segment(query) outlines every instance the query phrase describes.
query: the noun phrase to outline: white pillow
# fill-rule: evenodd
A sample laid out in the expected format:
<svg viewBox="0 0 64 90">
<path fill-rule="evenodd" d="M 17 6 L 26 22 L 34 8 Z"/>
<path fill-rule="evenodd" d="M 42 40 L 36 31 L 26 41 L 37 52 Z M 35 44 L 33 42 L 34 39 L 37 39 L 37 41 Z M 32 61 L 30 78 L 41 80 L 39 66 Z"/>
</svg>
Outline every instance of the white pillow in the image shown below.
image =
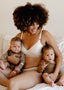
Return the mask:
<svg viewBox="0 0 64 90">
<path fill-rule="evenodd" d="M 2 54 L 6 52 L 9 48 L 10 44 L 10 41 L 12 37 L 11 35 L 5 35 L 3 38 L 3 43 L 2 47 L 3 49 Z"/>
<path fill-rule="evenodd" d="M 57 45 L 59 49 L 62 54 L 62 61 L 61 70 L 64 74 L 64 37 L 59 36 L 61 37 L 54 36 L 54 38 L 56 41 Z"/>
<path fill-rule="evenodd" d="M 64 37 L 54 37 L 55 40 L 59 49 L 62 54 L 64 60 Z"/>
<path fill-rule="evenodd" d="M 10 35 L 0 35 L 0 58 L 2 54 L 3 54 L 9 49 L 11 37 L 12 38 L 14 37 Z"/>
</svg>

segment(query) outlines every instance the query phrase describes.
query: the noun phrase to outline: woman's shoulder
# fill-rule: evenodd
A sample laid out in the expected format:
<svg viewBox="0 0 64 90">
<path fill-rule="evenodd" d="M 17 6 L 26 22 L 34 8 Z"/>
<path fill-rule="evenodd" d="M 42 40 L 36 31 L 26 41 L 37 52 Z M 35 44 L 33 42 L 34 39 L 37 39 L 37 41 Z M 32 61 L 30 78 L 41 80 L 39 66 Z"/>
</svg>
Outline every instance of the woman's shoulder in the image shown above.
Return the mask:
<svg viewBox="0 0 64 90">
<path fill-rule="evenodd" d="M 47 30 L 43 30 L 42 33 L 42 38 L 43 36 L 46 37 L 51 37 L 51 35 Z"/>
<path fill-rule="evenodd" d="M 42 34 L 46 34 L 45 35 L 49 33 L 47 30 L 42 30 Z"/>
<path fill-rule="evenodd" d="M 42 30 L 42 32 L 41 37 L 44 38 L 48 35 L 48 31 L 46 30 Z"/>
<path fill-rule="evenodd" d="M 46 30 L 42 30 L 41 38 L 41 42 L 45 42 L 44 43 L 51 38 L 52 38 L 50 33 Z"/>
<path fill-rule="evenodd" d="M 21 37 L 21 32 L 17 34 L 16 37 L 22 38 Z"/>
</svg>

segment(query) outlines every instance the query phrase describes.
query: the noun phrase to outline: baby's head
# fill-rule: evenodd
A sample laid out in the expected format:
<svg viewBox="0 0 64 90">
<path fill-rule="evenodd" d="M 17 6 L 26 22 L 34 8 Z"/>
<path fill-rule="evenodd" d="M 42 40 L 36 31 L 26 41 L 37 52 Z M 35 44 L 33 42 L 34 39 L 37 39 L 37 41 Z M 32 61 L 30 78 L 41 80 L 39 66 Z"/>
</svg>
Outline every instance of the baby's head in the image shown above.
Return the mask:
<svg viewBox="0 0 64 90">
<path fill-rule="evenodd" d="M 55 53 L 53 47 L 49 45 L 45 45 L 42 49 L 42 58 L 45 60 L 50 62 L 50 61 L 55 59 Z"/>
<path fill-rule="evenodd" d="M 11 50 L 16 53 L 17 53 L 21 51 L 21 43 L 22 43 L 20 38 L 19 37 L 15 37 L 11 39 L 10 44 L 10 50 Z"/>
</svg>

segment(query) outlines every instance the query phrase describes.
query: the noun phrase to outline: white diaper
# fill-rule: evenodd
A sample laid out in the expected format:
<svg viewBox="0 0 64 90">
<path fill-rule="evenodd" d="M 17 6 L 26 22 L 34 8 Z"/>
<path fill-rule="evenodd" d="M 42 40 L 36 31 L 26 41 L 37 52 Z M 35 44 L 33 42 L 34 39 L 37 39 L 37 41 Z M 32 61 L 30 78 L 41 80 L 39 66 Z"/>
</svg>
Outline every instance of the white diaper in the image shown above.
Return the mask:
<svg viewBox="0 0 64 90">
<path fill-rule="evenodd" d="M 31 70 L 37 70 L 38 67 L 33 67 L 31 68 L 23 69 L 23 72 Z"/>
</svg>

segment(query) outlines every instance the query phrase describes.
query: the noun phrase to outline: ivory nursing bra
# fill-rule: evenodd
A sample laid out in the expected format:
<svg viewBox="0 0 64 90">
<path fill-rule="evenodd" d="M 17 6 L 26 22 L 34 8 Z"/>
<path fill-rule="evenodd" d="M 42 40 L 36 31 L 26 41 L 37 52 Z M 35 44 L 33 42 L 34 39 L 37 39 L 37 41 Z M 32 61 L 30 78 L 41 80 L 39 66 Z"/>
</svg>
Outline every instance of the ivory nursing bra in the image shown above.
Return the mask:
<svg viewBox="0 0 64 90">
<path fill-rule="evenodd" d="M 41 50 L 43 46 L 40 41 L 40 38 L 31 48 L 27 50 L 23 45 L 23 42 L 22 45 L 22 51 L 26 56 L 33 57 L 40 57 L 41 55 Z M 40 36 L 39 39 L 41 36 L 40 34 Z"/>
</svg>

